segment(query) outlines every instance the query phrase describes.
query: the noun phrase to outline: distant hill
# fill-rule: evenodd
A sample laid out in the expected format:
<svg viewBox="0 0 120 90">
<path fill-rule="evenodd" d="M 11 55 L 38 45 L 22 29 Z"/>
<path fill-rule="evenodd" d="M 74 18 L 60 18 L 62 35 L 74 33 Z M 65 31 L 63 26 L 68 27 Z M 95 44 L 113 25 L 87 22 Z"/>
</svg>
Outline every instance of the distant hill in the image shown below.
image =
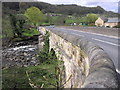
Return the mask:
<svg viewBox="0 0 120 90">
<path fill-rule="evenodd" d="M 69 15 L 73 15 L 80 16 L 85 15 L 89 13 L 93 13 L 107 16 L 108 17 L 113 17 L 118 16 L 118 14 L 110 11 L 111 12 L 106 11 L 101 7 L 100 6 L 94 7 L 89 7 L 79 6 L 74 4 L 68 5 L 62 5 L 64 4 L 60 5 L 53 5 L 48 3 L 40 2 L 13 2 L 9 3 L 10 2 L 6 3 L 3 3 L 3 6 L 7 7 L 14 10 L 21 10 L 19 11 L 24 12 L 28 7 L 35 6 L 39 8 L 43 13 L 55 13 Z"/>
<path fill-rule="evenodd" d="M 117 13 L 105 11 L 102 7 L 99 6 L 95 7 L 87 7 L 79 6 L 74 4 L 70 5 L 53 5 L 48 3 L 40 2 L 3 2 L 2 5 L 3 5 L 2 8 L 2 35 L 4 38 L 7 37 L 12 38 L 14 37 L 14 33 L 13 33 L 14 28 L 12 24 L 12 16 L 14 16 L 18 14 L 24 13 L 26 9 L 32 6 L 38 7 L 44 14 L 49 15 L 59 15 L 63 16 L 56 19 L 56 17 L 50 17 L 52 18 L 51 20 L 53 21 L 49 21 L 49 19 L 47 16 L 45 23 L 56 24 L 56 25 L 60 24 L 62 25 L 65 21 L 65 17 L 70 15 L 71 16 L 79 16 L 73 19 L 75 20 L 71 19 L 73 20 L 69 19 L 66 19 L 66 22 L 67 24 L 72 22 L 79 21 L 81 20 L 78 20 L 83 18 L 77 18 L 79 17 L 86 16 L 86 14 L 91 13 L 99 14 L 99 16 L 113 17 L 117 17 L 118 15 Z"/>
</svg>

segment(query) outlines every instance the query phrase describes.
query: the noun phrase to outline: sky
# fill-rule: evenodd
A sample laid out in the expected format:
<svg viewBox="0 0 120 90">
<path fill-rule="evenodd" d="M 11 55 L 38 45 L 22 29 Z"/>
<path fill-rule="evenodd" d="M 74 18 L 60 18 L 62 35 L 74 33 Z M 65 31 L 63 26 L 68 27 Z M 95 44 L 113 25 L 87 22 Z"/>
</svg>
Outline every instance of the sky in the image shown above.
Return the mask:
<svg viewBox="0 0 120 90">
<path fill-rule="evenodd" d="M 109 11 L 118 12 L 118 5 L 120 8 L 120 4 L 119 6 L 118 3 L 120 0 L 37 0 L 40 1 L 53 4 L 75 4 L 88 7 L 93 7 L 100 6 L 106 10 Z"/>
</svg>

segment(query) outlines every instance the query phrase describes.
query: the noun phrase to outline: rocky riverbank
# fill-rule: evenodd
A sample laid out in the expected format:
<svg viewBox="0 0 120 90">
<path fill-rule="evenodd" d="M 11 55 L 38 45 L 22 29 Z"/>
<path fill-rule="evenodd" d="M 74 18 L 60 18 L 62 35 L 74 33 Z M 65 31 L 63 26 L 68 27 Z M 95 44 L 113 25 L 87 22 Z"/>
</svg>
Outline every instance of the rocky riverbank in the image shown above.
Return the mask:
<svg viewBox="0 0 120 90">
<path fill-rule="evenodd" d="M 26 67 L 32 65 L 34 66 L 39 65 L 39 61 L 37 57 L 38 47 L 37 45 L 29 45 L 25 46 L 22 46 L 13 48 L 5 49 L 2 51 L 2 68 L 8 68 L 13 66 Z"/>
<path fill-rule="evenodd" d="M 2 48 L 4 51 L 4 49 L 17 47 L 29 45 L 34 45 L 38 44 L 38 36 L 40 35 L 37 35 L 32 37 L 18 38 L 4 38 L 0 41 L 2 41 Z"/>
<path fill-rule="evenodd" d="M 3 45 L 2 54 L 2 68 L 7 68 L 15 66 L 24 67 L 30 66 L 34 66 L 39 65 L 39 59 L 37 57 L 39 51 L 40 45 L 38 49 L 38 37 L 36 37 L 33 39 L 34 38 L 25 41 L 21 41 L 12 43 L 10 43 L 11 46 L 9 47 L 8 45 L 4 46 Z M 41 35 L 41 37 L 41 43 L 43 40 Z M 3 41 L 4 43 L 5 45 L 5 41 Z M 8 41 L 7 43 L 9 43 Z M 41 47 L 42 49 L 42 46 Z"/>
</svg>

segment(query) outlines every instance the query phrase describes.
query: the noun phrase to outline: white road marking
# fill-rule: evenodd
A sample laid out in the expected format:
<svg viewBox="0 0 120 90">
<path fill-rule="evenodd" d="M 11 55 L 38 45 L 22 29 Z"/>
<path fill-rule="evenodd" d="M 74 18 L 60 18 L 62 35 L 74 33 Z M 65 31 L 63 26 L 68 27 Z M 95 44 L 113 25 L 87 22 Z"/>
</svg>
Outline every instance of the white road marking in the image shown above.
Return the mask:
<svg viewBox="0 0 120 90">
<path fill-rule="evenodd" d="M 75 33 L 71 33 L 78 36 L 84 37 L 84 35 L 77 34 Z M 67 34 L 67 31 L 63 31 L 66 32 Z"/>
<path fill-rule="evenodd" d="M 120 72 L 117 68 L 116 70 L 120 75 Z"/>
<path fill-rule="evenodd" d="M 111 36 L 102 34 L 94 33 L 81 31 L 73 29 L 67 29 L 69 30 L 73 30 L 79 32 L 91 34 L 102 36 L 113 38 L 118 39 L 120 39 L 120 37 L 115 36 Z M 62 28 L 60 29 L 64 29 L 66 28 Z"/>
<path fill-rule="evenodd" d="M 84 37 L 84 35 L 80 35 L 80 34 L 73 33 L 74 35 L 78 35 L 79 36 Z"/>
<path fill-rule="evenodd" d="M 116 46 L 120 46 L 120 45 L 113 43 L 103 40 L 94 38 L 91 38 L 97 41 L 103 42 L 109 44 Z"/>
<path fill-rule="evenodd" d="M 91 38 L 97 41 L 103 42 L 109 44 L 116 46 L 120 46 L 120 45 L 110 42 L 104 40 L 93 38 Z M 77 33 L 73 33 L 71 34 L 77 35 L 83 37 L 84 37 L 84 35 L 76 34 Z M 67 32 L 67 31 L 66 30 L 66 32 Z M 79 31 L 78 30 L 78 32 L 79 32 Z M 80 32 L 81 32 L 81 31 L 80 30 Z"/>
<path fill-rule="evenodd" d="M 103 36 L 110 37 L 111 38 L 120 39 L 119 37 L 111 36 L 100 34 L 93 33 L 89 32 L 80 31 L 72 29 L 68 29 L 71 30 L 73 30 L 79 32 L 87 33 L 92 34 Z M 106 41 L 105 41 L 98 39 L 92 38 L 92 39 L 102 42 L 106 43 L 117 46 L 120 46 L 120 45 Z M 84 35 L 81 35 L 74 33 L 73 34 L 84 37 Z M 116 71 L 116 72 L 120 74 L 120 72 L 117 68 Z M 64 29 L 66 28 L 61 28 Z"/>
</svg>

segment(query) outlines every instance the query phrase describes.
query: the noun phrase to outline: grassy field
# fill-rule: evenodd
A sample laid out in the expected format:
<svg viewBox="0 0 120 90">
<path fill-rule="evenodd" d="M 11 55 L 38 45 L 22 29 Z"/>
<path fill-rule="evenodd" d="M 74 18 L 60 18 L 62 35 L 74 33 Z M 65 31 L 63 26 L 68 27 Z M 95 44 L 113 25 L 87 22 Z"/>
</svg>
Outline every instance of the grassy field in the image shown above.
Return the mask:
<svg viewBox="0 0 120 90">
<path fill-rule="evenodd" d="M 66 24 L 73 23 L 75 22 L 80 23 L 80 19 L 81 21 L 80 17 L 75 17 L 71 18 L 66 18 L 66 22 L 65 20 Z"/>
</svg>

